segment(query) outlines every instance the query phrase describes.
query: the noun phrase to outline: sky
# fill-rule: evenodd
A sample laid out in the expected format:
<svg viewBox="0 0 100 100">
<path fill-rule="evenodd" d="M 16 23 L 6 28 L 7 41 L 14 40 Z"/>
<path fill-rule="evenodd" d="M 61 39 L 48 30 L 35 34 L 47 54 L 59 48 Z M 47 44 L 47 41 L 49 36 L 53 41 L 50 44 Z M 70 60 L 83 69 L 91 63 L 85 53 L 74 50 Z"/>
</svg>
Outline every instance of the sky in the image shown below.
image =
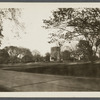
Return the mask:
<svg viewBox="0 0 100 100">
<path fill-rule="evenodd" d="M 22 47 L 29 48 L 32 52 L 33 50 L 37 50 L 42 54 L 40 55 L 45 55 L 46 52 L 50 52 L 50 48 L 56 45 L 54 44 L 49 44 L 48 41 L 49 41 L 48 36 L 49 32 L 41 26 L 45 25 L 43 23 L 43 19 L 47 19 L 53 14 L 51 13 L 54 9 L 55 10 L 60 7 L 61 7 L 60 5 L 56 6 L 52 6 L 52 7 L 49 5 L 38 5 L 38 4 L 33 6 L 32 5 L 29 7 L 23 7 L 23 8 L 21 16 L 20 21 L 25 24 L 25 29 L 23 30 L 14 26 L 14 23 L 8 20 L 4 21 L 3 26 L 4 26 L 3 30 L 2 34 L 3 32 L 4 37 L 2 41 L 2 45 L 1 48 L 5 47 L 6 46 L 10 46 L 10 45 Z M 17 34 L 14 33 L 18 32 L 20 37 L 17 37 Z"/>
</svg>

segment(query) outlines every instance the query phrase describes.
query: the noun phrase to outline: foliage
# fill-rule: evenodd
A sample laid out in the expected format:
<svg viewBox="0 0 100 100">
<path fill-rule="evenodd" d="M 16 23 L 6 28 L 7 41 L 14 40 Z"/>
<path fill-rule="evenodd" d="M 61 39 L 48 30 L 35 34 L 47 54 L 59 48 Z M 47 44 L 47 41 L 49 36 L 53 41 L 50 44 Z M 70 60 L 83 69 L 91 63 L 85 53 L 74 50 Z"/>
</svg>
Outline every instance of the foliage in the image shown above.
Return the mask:
<svg viewBox="0 0 100 100">
<path fill-rule="evenodd" d="M 29 55 L 26 55 L 20 60 L 24 63 L 32 62 L 33 61 L 33 57 Z"/>
<path fill-rule="evenodd" d="M 26 48 L 19 47 L 15 46 L 11 46 L 3 48 L 8 52 L 8 53 L 10 57 L 10 62 L 14 63 L 14 62 L 18 63 L 16 62 L 23 62 L 27 61 L 26 62 L 31 59 L 33 58 L 33 56 L 30 50 Z M 25 58 L 28 57 L 27 59 Z M 23 59 L 24 59 L 24 60 L 23 61 Z M 26 59 L 27 60 L 25 60 L 25 59 Z"/>
<path fill-rule="evenodd" d="M 45 28 L 48 29 L 48 28 L 51 29 L 56 29 L 60 31 L 62 35 L 65 35 L 61 38 L 63 38 L 68 41 L 70 40 L 77 39 L 79 40 L 81 36 L 81 40 L 84 40 L 88 42 L 89 49 L 91 46 L 90 54 L 91 52 L 91 57 L 93 58 L 96 54 L 98 50 L 100 43 L 100 9 L 98 8 L 59 8 L 58 10 L 54 11 L 53 11 L 52 15 L 54 16 L 49 18 L 51 19 L 47 20 L 44 20 L 45 26 L 46 24 Z M 72 28 L 70 29 L 72 30 L 68 30 L 68 27 Z M 95 50 L 93 50 L 93 47 L 95 47 Z M 55 36 L 51 36 L 55 38 Z M 64 34 L 65 33 L 67 34 Z M 95 53 L 92 53 L 93 52 Z"/>
<path fill-rule="evenodd" d="M 41 55 L 34 55 L 33 58 L 34 63 L 35 62 L 39 62 L 43 60 L 42 59 Z"/>
<path fill-rule="evenodd" d="M 8 52 L 10 56 L 17 56 L 18 57 L 21 53 L 23 56 L 28 55 L 32 55 L 32 54 L 29 49 L 15 46 L 8 46 L 3 49 L 7 50 L 7 52 Z"/>
<path fill-rule="evenodd" d="M 3 49 L 1 50 L 0 51 L 0 63 L 8 63 L 9 61 L 9 55 L 7 51 Z"/>
<path fill-rule="evenodd" d="M 81 58 L 86 61 L 86 60 L 93 61 L 97 59 L 96 55 L 93 53 L 96 53 L 92 50 L 92 46 L 89 45 L 89 41 L 84 40 L 80 40 L 77 46 L 78 46 L 78 50 L 83 57 Z"/>
<path fill-rule="evenodd" d="M 3 28 L 4 27 L 3 24 L 4 21 L 9 20 L 14 22 L 16 27 L 18 27 L 22 29 L 24 29 L 24 25 L 19 21 L 19 17 L 21 16 L 21 10 L 23 9 L 17 8 L 0 8 L 0 35 L 1 39 L 4 35 L 2 34 Z M 19 36 L 19 33 L 17 33 L 18 35 L 16 36 Z M 1 40 L 0 43 L 1 45 Z"/>
<path fill-rule="evenodd" d="M 22 61 L 17 57 L 15 56 L 11 57 L 10 55 L 9 62 L 10 63 L 20 63 Z"/>
<path fill-rule="evenodd" d="M 33 57 L 33 61 L 36 62 L 38 62 L 42 61 L 42 56 L 41 56 L 39 51 L 37 50 L 33 50 L 32 53 Z"/>
<path fill-rule="evenodd" d="M 50 53 L 48 51 L 45 55 L 45 60 L 48 62 L 50 62 Z"/>
<path fill-rule="evenodd" d="M 84 59 L 88 58 L 86 59 L 88 60 L 92 60 L 93 51 L 91 46 L 90 46 L 88 41 L 84 40 L 80 40 L 78 44 L 79 49 L 78 47 L 78 49 L 83 56 Z"/>
<path fill-rule="evenodd" d="M 57 43 L 55 44 L 59 47 L 62 47 L 65 42 L 64 35 L 59 33 L 50 33 L 49 35 L 49 39 L 50 39 L 48 43 Z"/>
<path fill-rule="evenodd" d="M 62 52 L 62 58 L 64 61 L 69 60 L 70 60 L 70 52 L 67 50 L 66 50 Z"/>
</svg>

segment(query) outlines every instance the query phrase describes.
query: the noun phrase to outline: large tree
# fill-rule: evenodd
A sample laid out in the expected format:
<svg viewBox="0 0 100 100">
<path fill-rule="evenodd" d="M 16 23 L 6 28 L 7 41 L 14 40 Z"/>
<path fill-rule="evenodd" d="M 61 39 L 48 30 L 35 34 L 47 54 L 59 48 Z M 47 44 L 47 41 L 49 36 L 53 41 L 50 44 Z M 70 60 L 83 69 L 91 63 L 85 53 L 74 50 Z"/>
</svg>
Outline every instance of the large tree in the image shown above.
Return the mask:
<svg viewBox="0 0 100 100">
<path fill-rule="evenodd" d="M 8 46 L 4 48 L 9 54 L 11 57 L 16 56 L 16 57 L 20 57 L 20 55 L 24 56 L 27 55 L 32 56 L 32 54 L 30 50 L 26 48 L 19 47 L 15 46 Z"/>
<path fill-rule="evenodd" d="M 77 46 L 79 48 L 77 49 L 80 54 L 81 55 L 82 55 L 83 60 L 86 61 L 90 60 L 91 61 L 95 60 L 96 56 L 96 54 L 93 58 L 92 55 L 93 57 L 93 51 L 90 45 L 89 46 L 89 42 L 85 40 L 80 40 Z"/>
<path fill-rule="evenodd" d="M 16 62 L 19 58 L 20 63 L 21 61 L 24 62 L 26 61 L 26 62 L 31 59 L 33 58 L 33 56 L 30 50 L 26 48 L 19 47 L 15 46 L 8 46 L 3 49 L 6 51 L 7 51 L 10 57 L 11 62 Z M 26 58 L 27 58 L 27 59 L 26 60 Z"/>
<path fill-rule="evenodd" d="M 15 27 L 20 27 L 18 28 L 24 29 L 24 26 L 21 22 L 20 24 L 19 18 L 21 15 L 21 13 L 22 9 L 18 8 L 0 8 L 0 38 L 3 38 L 4 34 L 3 36 L 2 32 L 4 28 L 3 23 L 4 21 L 8 20 L 15 23 Z M 16 36 L 19 36 L 19 33 L 17 33 L 18 35 Z M 0 40 L 0 44 L 1 46 L 1 42 Z"/>
<path fill-rule="evenodd" d="M 55 11 L 53 11 L 52 16 L 49 20 L 44 20 L 45 26 L 45 28 L 50 29 L 56 29 L 60 31 L 61 33 L 59 34 L 63 34 L 63 38 L 67 41 L 68 40 L 78 39 L 78 41 L 81 37 L 81 40 L 84 40 L 88 42 L 89 49 L 92 49 L 89 51 L 93 51 L 91 53 L 91 58 L 93 58 L 96 54 L 98 50 L 100 43 L 100 9 L 98 8 L 60 8 Z M 93 59 L 90 60 L 93 62 Z M 54 36 L 53 36 L 54 38 L 56 37 Z M 69 28 L 70 26 L 70 30 Z"/>
</svg>

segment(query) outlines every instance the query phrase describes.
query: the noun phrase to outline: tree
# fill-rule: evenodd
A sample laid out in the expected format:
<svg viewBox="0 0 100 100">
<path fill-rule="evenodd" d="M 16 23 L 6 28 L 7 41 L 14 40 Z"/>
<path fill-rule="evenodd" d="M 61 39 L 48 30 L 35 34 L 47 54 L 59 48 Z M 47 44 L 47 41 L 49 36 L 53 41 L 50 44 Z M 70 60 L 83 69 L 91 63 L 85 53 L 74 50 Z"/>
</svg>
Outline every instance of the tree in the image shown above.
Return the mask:
<svg viewBox="0 0 100 100">
<path fill-rule="evenodd" d="M 45 55 L 45 60 L 49 62 L 50 62 L 50 53 L 48 51 Z"/>
<path fill-rule="evenodd" d="M 26 56 L 22 57 L 22 62 L 26 63 L 31 62 L 33 61 L 33 57 L 29 55 L 24 55 Z"/>
<path fill-rule="evenodd" d="M 66 50 L 62 52 L 62 59 L 65 61 L 70 60 L 70 51 Z"/>
<path fill-rule="evenodd" d="M 21 25 L 23 24 L 18 21 L 20 20 L 18 20 L 21 15 L 21 9 L 19 8 L 0 8 L 0 38 L 1 38 L 5 35 L 2 34 L 3 28 L 4 27 L 3 24 L 4 20 L 9 20 L 14 22 L 17 28 L 18 27 L 24 29 L 24 25 Z M 1 46 L 1 42 L 0 40 L 0 44 Z M 18 33 L 17 32 L 17 34 L 18 34 Z"/>
<path fill-rule="evenodd" d="M 11 60 L 10 62 L 14 63 L 13 62 L 21 62 L 22 61 L 22 62 L 25 62 L 25 60 L 24 61 L 22 60 L 22 57 L 23 59 L 26 59 L 27 56 L 29 59 L 26 60 L 29 60 L 34 57 L 33 56 L 30 50 L 26 48 L 18 47 L 17 46 L 9 46 L 9 47 L 5 47 L 4 49 L 7 51 L 10 57 L 10 60 Z M 23 57 L 24 57 L 24 58 Z"/>
<path fill-rule="evenodd" d="M 24 24 L 23 26 L 21 22 L 19 22 L 19 18 L 21 15 L 21 9 L 19 8 L 0 8 L 0 47 L 2 44 L 2 38 L 4 37 L 4 33 L 3 35 L 2 32 L 4 29 L 4 25 L 3 27 L 4 23 L 3 25 L 4 21 L 10 20 L 8 21 L 13 22 L 14 22 L 15 26 L 20 28 L 23 29 L 24 29 Z M 18 37 L 19 35 L 19 33 L 15 33 L 17 34 Z M 1 59 L 1 61 L 2 61 L 2 60 Z"/>
<path fill-rule="evenodd" d="M 20 49 L 16 46 L 7 46 L 4 48 L 8 53 L 11 57 L 17 56 L 16 57 L 20 54 L 18 49 Z"/>
<path fill-rule="evenodd" d="M 23 56 L 28 55 L 32 55 L 31 51 L 29 49 L 15 46 L 6 46 L 4 49 L 8 52 L 10 56 L 15 56 L 18 57 L 21 53 Z"/>
<path fill-rule="evenodd" d="M 70 53 L 70 60 L 73 61 L 80 60 L 81 56 L 82 56 L 79 50 L 80 49 L 73 49 L 75 50 L 71 50 Z"/>
<path fill-rule="evenodd" d="M 4 49 L 0 50 L 0 63 L 8 63 L 9 61 L 9 56 L 8 52 Z"/>
<path fill-rule="evenodd" d="M 33 59 L 36 63 L 37 62 L 41 61 L 41 56 L 39 51 L 38 50 L 34 50 L 32 51 Z"/>
<path fill-rule="evenodd" d="M 89 60 L 89 61 L 93 61 L 96 60 L 97 56 L 95 55 L 93 56 L 93 50 L 92 50 L 92 47 L 89 45 L 89 41 L 86 41 L 86 40 L 80 40 L 77 46 L 78 46 L 78 50 L 82 56 L 83 55 L 83 58 L 85 61 L 87 60 L 88 61 Z M 93 57 L 92 56 L 93 56 Z"/>
<path fill-rule="evenodd" d="M 63 32 L 61 34 L 65 35 L 64 36 L 63 38 L 67 41 L 69 40 L 78 39 L 81 37 L 81 40 L 84 40 L 88 42 L 88 45 L 90 49 L 91 47 L 90 53 L 91 51 L 91 57 L 90 61 L 93 62 L 93 58 L 96 54 L 98 50 L 100 43 L 100 9 L 98 8 L 59 8 L 58 10 L 54 11 L 53 12 L 53 17 L 49 17 L 51 18 L 48 20 L 44 20 L 45 26 L 46 24 L 45 28 L 48 29 L 48 28 L 51 29 L 51 28 L 56 29 Z M 72 29 L 68 30 L 69 26 Z M 66 32 L 66 34 L 62 34 L 65 32 Z"/>
</svg>

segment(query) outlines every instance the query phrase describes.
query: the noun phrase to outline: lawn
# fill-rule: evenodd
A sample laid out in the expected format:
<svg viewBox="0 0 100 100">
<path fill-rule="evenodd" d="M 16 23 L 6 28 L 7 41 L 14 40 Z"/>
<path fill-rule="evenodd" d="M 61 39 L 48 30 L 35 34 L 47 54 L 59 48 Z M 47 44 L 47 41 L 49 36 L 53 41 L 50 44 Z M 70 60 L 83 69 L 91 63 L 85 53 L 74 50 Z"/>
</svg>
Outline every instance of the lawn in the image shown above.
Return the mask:
<svg viewBox="0 0 100 100">
<path fill-rule="evenodd" d="M 8 88 L 0 85 L 0 92 L 12 92 L 13 90 L 12 89 L 8 89 Z"/>
<path fill-rule="evenodd" d="M 72 76 L 87 77 L 100 77 L 100 64 L 92 64 L 88 63 L 82 64 L 74 64 L 58 63 L 38 63 L 34 64 L 22 64 L 16 65 L 12 66 L 14 65 L 7 66 L 4 68 L 4 66 L 1 67 L 5 69 L 6 70 L 10 70 L 23 72 L 34 73 L 48 74 L 57 75 Z"/>
</svg>

